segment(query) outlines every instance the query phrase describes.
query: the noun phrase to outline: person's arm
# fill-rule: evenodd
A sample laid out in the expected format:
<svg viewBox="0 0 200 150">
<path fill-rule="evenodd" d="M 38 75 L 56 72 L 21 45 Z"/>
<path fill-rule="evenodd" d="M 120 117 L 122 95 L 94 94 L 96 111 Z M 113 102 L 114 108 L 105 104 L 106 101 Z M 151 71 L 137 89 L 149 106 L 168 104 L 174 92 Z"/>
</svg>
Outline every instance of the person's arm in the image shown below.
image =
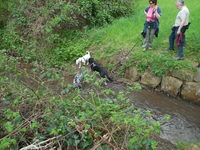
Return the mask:
<svg viewBox="0 0 200 150">
<path fill-rule="evenodd" d="M 144 11 L 144 14 L 147 16 L 149 8 L 148 6 Z"/>
<path fill-rule="evenodd" d="M 178 29 L 177 32 L 177 34 L 180 34 L 182 27 L 185 25 L 186 21 L 186 17 L 183 17 L 181 24 Z"/>
<path fill-rule="evenodd" d="M 146 9 L 145 11 L 144 9 L 144 14 L 147 15 Z"/>
<path fill-rule="evenodd" d="M 157 5 L 154 9 L 155 15 L 157 19 L 159 19 L 161 15 L 159 14 L 161 14 L 161 10 L 160 9 L 158 13 L 159 6 L 158 8 Z"/>
</svg>

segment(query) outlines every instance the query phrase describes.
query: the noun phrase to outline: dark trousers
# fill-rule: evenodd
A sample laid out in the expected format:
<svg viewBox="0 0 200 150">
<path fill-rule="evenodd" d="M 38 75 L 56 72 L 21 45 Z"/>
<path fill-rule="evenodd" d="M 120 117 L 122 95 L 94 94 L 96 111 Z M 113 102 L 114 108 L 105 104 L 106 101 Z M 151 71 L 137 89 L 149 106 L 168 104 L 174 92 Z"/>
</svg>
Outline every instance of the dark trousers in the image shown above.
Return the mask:
<svg viewBox="0 0 200 150">
<path fill-rule="evenodd" d="M 176 39 L 178 27 L 174 27 L 173 26 L 172 31 L 169 37 L 169 42 L 170 46 L 169 49 L 173 50 L 174 48 L 174 42 Z M 178 57 L 184 57 L 183 48 L 183 47 L 185 43 L 185 35 L 183 32 L 183 36 L 182 39 L 183 37 L 182 41 L 183 41 L 178 47 Z"/>
</svg>

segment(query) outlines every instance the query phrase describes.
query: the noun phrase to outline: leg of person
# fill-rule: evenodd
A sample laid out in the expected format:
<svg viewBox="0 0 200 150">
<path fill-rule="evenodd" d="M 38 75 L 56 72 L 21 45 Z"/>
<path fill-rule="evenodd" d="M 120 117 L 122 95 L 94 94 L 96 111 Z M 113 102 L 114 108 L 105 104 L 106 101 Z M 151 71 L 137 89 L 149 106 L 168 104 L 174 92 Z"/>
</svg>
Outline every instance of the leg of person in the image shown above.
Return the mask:
<svg viewBox="0 0 200 150">
<path fill-rule="evenodd" d="M 176 34 L 177 30 L 175 29 L 174 31 L 173 29 L 169 37 L 169 48 L 166 49 L 168 50 L 174 50 L 174 43 L 176 36 Z"/>
<path fill-rule="evenodd" d="M 179 45 L 181 46 L 178 46 L 178 55 L 177 59 L 184 59 L 183 49 L 183 45 Z"/>
<path fill-rule="evenodd" d="M 155 32 L 156 29 L 155 28 L 151 28 L 150 31 L 149 45 L 149 48 L 152 48 L 152 45 Z"/>
<path fill-rule="evenodd" d="M 149 46 L 149 42 L 150 34 L 150 29 L 148 28 L 147 27 L 146 36 L 144 40 L 143 46 L 141 46 L 145 49 L 143 50 L 147 50 Z"/>
<path fill-rule="evenodd" d="M 184 52 L 183 54 L 184 48 L 183 49 L 185 42 L 185 35 L 183 33 L 182 42 L 180 46 L 178 46 L 178 58 L 179 60 L 184 59 Z"/>
</svg>

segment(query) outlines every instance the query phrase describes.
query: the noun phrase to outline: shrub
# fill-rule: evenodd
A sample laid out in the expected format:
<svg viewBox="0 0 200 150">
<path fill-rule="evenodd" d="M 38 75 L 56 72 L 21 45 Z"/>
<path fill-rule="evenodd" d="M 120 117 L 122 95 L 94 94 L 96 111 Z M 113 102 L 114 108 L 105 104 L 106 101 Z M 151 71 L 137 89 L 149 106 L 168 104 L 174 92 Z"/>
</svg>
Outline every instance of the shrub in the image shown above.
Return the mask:
<svg viewBox="0 0 200 150">
<path fill-rule="evenodd" d="M 152 132 L 153 133 L 159 132 L 160 123 L 151 121 L 151 115 L 149 111 L 143 111 L 134 107 L 126 97 L 126 92 L 121 92 L 117 93 L 101 86 L 105 81 L 104 79 L 96 80 L 96 75 L 91 75 L 93 76 L 88 75 L 85 81 L 85 84 L 89 83 L 92 84 L 90 88 L 85 88 L 84 92 L 77 89 L 72 91 L 71 86 L 67 86 L 69 92 L 61 96 L 54 95 L 50 90 L 43 90 L 40 88 L 35 90 L 27 86 L 22 82 L 16 80 L 5 78 L 1 78 L 1 91 L 3 92 L 2 105 L 8 106 L 2 109 L 1 118 L 1 147 L 3 149 L 18 149 L 25 146 L 28 143 L 34 143 L 36 139 L 39 141 L 43 141 L 52 137 L 60 137 L 57 142 L 49 147 L 53 146 L 58 147 L 57 143 L 59 142 L 62 147 L 70 147 L 70 149 L 87 149 L 98 145 L 98 144 L 112 148 L 124 149 L 156 149 L 157 142 L 151 139 Z M 41 83 L 42 87 L 46 87 L 46 85 Z"/>
<path fill-rule="evenodd" d="M 4 18 L 9 18 L 9 22 L 5 25 L 5 29 L 2 34 L 3 38 L 1 39 L 2 47 L 6 49 L 9 52 L 17 51 L 21 56 L 30 55 L 26 58 L 31 59 L 36 59 L 38 53 L 40 57 L 44 54 L 40 51 L 47 51 L 53 49 L 58 52 L 53 53 L 59 55 L 58 58 L 63 57 L 68 60 L 73 60 L 84 51 L 85 46 L 83 46 L 83 49 L 78 47 L 72 47 L 65 51 L 66 47 L 71 43 L 65 44 L 64 41 L 61 45 L 55 48 L 57 46 L 58 42 L 62 40 L 61 37 L 62 32 L 68 30 L 78 30 L 86 26 L 101 26 L 107 23 L 111 23 L 113 19 L 122 16 L 130 14 L 132 10 L 131 0 L 122 1 L 120 0 L 105 1 L 103 0 L 90 0 L 92 1 L 85 0 L 63 1 L 42 1 L 38 0 L 30 1 L 25 0 L 19 1 L 15 1 L 11 0 L 6 2 L 7 6 L 5 9 L 9 12 L 8 16 L 4 16 Z M 70 36 L 66 35 L 67 39 L 73 38 L 74 35 Z M 60 56 L 62 53 L 65 56 Z"/>
</svg>

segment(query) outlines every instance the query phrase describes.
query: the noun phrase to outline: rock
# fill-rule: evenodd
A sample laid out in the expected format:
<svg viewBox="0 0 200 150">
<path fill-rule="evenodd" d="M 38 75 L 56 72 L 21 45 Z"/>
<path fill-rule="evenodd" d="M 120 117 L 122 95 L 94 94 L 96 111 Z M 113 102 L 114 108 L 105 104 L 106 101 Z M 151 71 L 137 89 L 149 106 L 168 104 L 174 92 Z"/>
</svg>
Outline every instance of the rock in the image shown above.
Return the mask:
<svg viewBox="0 0 200 150">
<path fill-rule="evenodd" d="M 163 91 L 168 93 L 173 96 L 177 96 L 177 95 L 179 91 L 181 86 L 182 86 L 183 82 L 180 80 L 170 76 L 166 76 L 168 77 L 164 77 L 162 80 L 161 86 L 161 90 L 163 90 Z"/>
<path fill-rule="evenodd" d="M 197 71 L 194 76 L 194 81 L 199 82 L 200 82 L 200 68 L 198 68 Z"/>
<path fill-rule="evenodd" d="M 191 144 L 182 148 L 180 149 L 183 150 L 200 150 L 200 144 Z"/>
<path fill-rule="evenodd" d="M 186 82 L 186 83 L 183 87 L 181 94 L 184 99 L 194 100 L 192 101 L 199 103 L 200 103 L 200 83 L 192 82 Z"/>
<path fill-rule="evenodd" d="M 133 85 L 134 83 L 134 82 L 124 78 L 120 78 L 115 81 L 129 85 Z"/>
<path fill-rule="evenodd" d="M 194 79 L 194 72 L 187 70 L 189 71 L 183 71 L 173 72 L 172 71 L 171 76 L 179 79 L 183 81 L 192 82 Z"/>
<path fill-rule="evenodd" d="M 142 75 L 141 82 L 143 84 L 149 86 L 153 88 L 157 87 L 161 82 L 161 78 L 159 77 L 154 76 L 150 73 L 146 72 Z"/>
<path fill-rule="evenodd" d="M 139 80 L 140 76 L 136 68 L 137 67 L 128 67 L 130 68 L 126 69 L 125 76 L 125 78 L 131 80 L 131 81 L 135 81 Z"/>
</svg>

